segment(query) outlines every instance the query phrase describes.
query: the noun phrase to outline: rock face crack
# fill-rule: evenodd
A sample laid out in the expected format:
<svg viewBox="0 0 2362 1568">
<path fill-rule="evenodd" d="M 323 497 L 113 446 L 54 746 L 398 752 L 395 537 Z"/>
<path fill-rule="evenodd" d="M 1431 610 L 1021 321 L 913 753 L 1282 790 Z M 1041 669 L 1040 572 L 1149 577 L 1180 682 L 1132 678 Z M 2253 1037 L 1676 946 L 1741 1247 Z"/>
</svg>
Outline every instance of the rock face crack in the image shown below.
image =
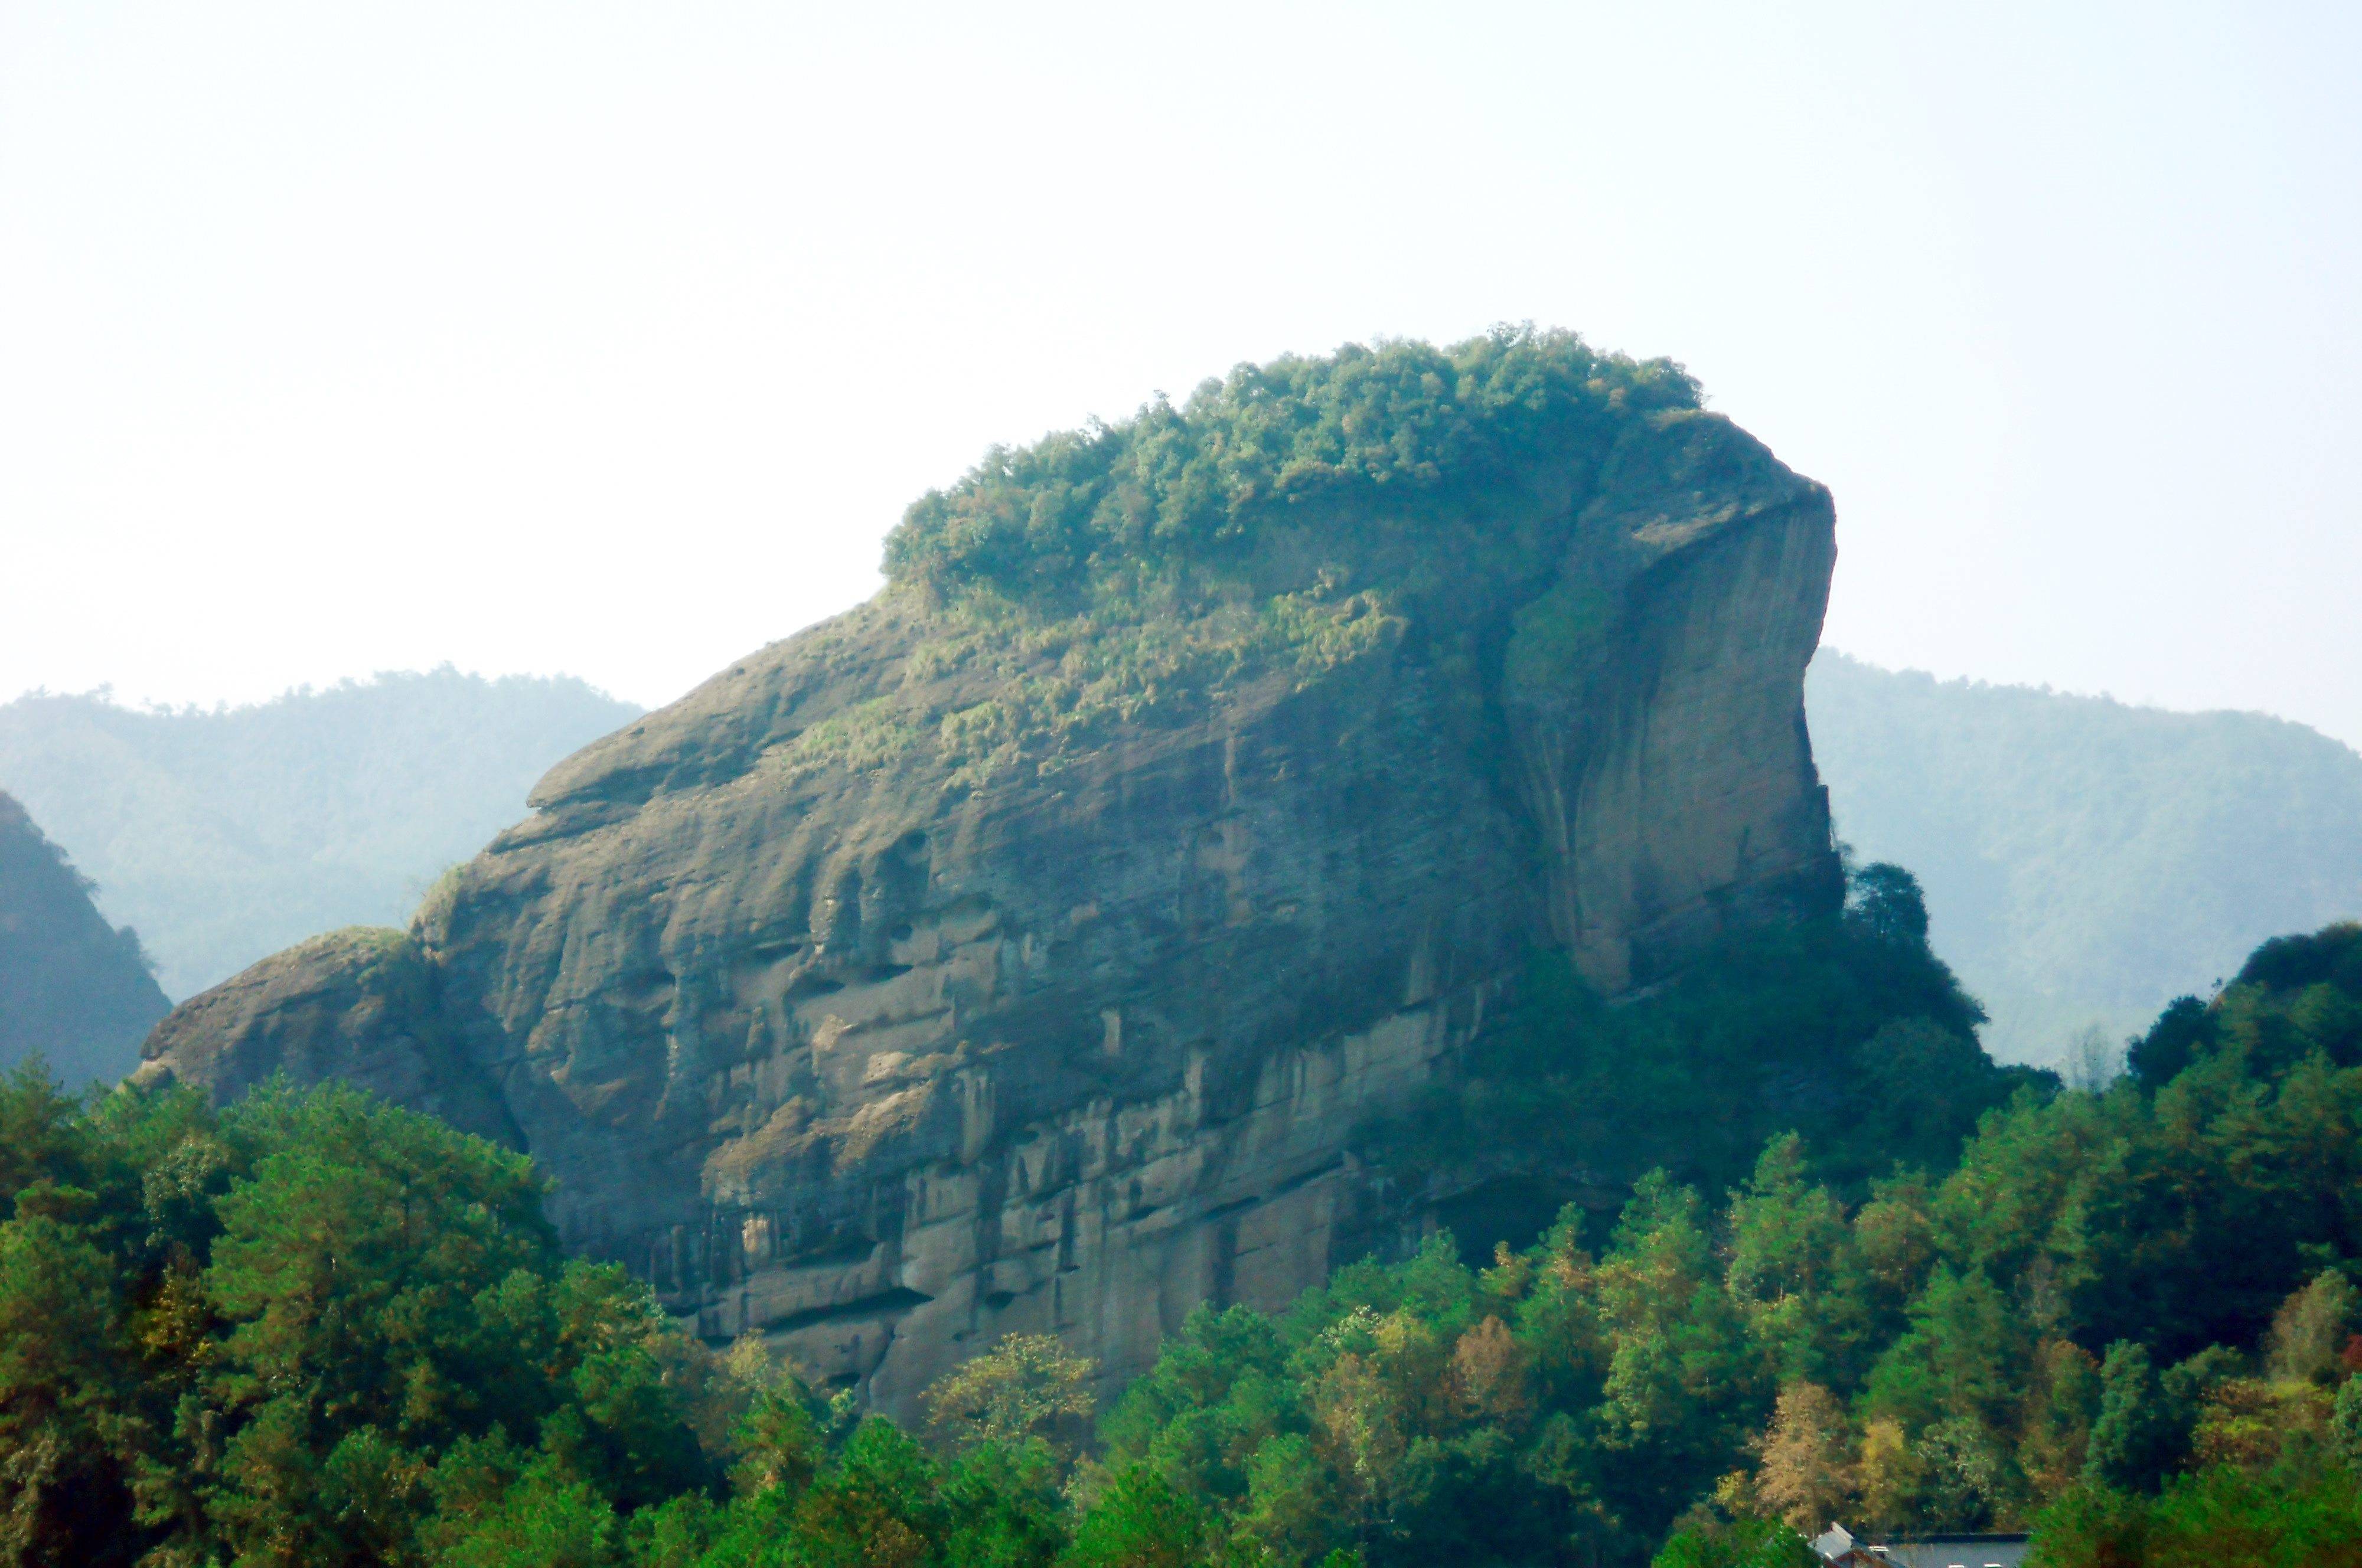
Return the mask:
<svg viewBox="0 0 2362 1568">
<path fill-rule="evenodd" d="M 1367 1177 L 1350 1153 L 1358 1126 L 1451 1066 L 1509 999 L 1534 944 L 1558 945 L 1610 993 L 1650 983 L 1729 922 L 1833 903 L 1841 885 L 1801 706 L 1836 552 L 1829 497 L 1719 417 L 1692 413 L 1633 417 L 1604 462 L 1542 484 L 1531 531 L 1562 553 L 1495 594 L 1406 611 L 1385 635 L 1340 620 L 1342 650 L 1227 675 L 1178 703 L 1038 752 L 1007 715 L 1076 687 L 1056 654 L 963 635 L 957 613 L 903 589 L 771 647 L 557 767 L 534 793 L 538 815 L 497 839 L 406 933 L 311 944 L 277 956 L 172 1013 L 149 1039 L 144 1073 L 233 1091 L 270 1071 L 349 1077 L 529 1150 L 556 1183 L 550 1214 L 570 1247 L 638 1271 L 684 1322 L 718 1340 L 753 1331 L 902 1414 L 933 1378 L 1009 1331 L 1053 1331 L 1121 1380 L 1201 1301 L 1279 1307 L 1341 1262 L 1428 1222 Z"/>
<path fill-rule="evenodd" d="M 854 1321 L 894 1321 L 933 1298 L 906 1288 L 899 1287 L 870 1297 L 835 1306 L 811 1309 L 798 1312 L 766 1326 L 774 1334 L 790 1334 L 808 1330 Z"/>
</svg>

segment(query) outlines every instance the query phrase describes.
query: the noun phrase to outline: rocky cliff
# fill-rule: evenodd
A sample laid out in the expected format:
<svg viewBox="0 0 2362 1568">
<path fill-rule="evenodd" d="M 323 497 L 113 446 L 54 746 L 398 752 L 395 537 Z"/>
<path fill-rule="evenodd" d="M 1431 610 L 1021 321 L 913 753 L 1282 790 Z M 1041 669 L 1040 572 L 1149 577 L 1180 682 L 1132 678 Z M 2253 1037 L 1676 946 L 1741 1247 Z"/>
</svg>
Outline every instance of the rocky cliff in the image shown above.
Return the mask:
<svg viewBox="0 0 2362 1568">
<path fill-rule="evenodd" d="M 889 544 L 889 589 L 865 606 L 770 647 L 557 767 L 535 790 L 533 812 L 430 899 L 408 935 L 346 936 L 282 954 L 178 1010 L 150 1039 L 145 1072 L 234 1091 L 270 1067 L 355 1077 L 529 1148 L 557 1183 L 552 1213 L 577 1249 L 626 1262 L 710 1337 L 757 1332 L 894 1410 L 964 1354 L 1011 1331 L 1054 1330 L 1120 1378 L 1202 1300 L 1279 1305 L 1402 1218 L 1352 1154 L 1358 1125 L 1451 1064 L 1502 1002 L 1534 944 L 1562 945 L 1607 990 L 1641 983 L 1725 924 L 1841 896 L 1800 701 L 1835 557 L 1830 499 L 1698 402 L 1672 367 L 1606 358 L 1558 335 L 1500 334 L 1445 351 L 1411 344 L 1241 370 L 1188 403 L 992 458 L 954 491 L 922 501 Z"/>
<path fill-rule="evenodd" d="M 119 1078 L 138 1063 L 140 1039 L 169 1008 L 131 931 L 112 928 L 90 900 L 90 889 L 16 800 L 0 793 L 0 1066 L 11 1066 L 38 1052 L 56 1075 L 71 1085 Z"/>
</svg>

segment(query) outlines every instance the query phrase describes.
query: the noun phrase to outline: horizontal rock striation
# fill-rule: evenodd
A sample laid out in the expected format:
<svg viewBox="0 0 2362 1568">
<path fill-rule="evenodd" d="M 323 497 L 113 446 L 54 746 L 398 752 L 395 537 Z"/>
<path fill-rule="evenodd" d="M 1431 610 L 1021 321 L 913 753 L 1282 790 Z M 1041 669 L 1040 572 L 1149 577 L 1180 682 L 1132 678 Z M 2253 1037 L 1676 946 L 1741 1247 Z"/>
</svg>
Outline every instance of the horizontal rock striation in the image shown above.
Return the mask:
<svg viewBox="0 0 2362 1568">
<path fill-rule="evenodd" d="M 1542 450 L 1471 525 L 1523 541 L 1509 568 L 1391 595 L 1275 534 L 1254 559 L 1260 619 L 1216 595 L 1179 616 L 1051 613 L 901 578 L 870 603 L 765 650 L 552 770 L 528 820 L 502 835 L 422 910 L 413 935 L 300 948 L 182 1008 L 151 1038 L 144 1074 L 236 1090 L 266 1067 L 351 1077 L 528 1148 L 556 1182 L 550 1211 L 572 1247 L 627 1264 L 709 1338 L 756 1333 L 895 1411 L 958 1359 L 1011 1331 L 1054 1331 L 1120 1380 L 1201 1301 L 1279 1306 L 1406 1219 L 1352 1154 L 1356 1126 L 1443 1071 L 1507 1000 L 1533 945 L 1559 944 L 1606 989 L 1646 981 L 1728 922 L 1835 901 L 1840 883 L 1800 701 L 1835 557 L 1829 497 L 1717 416 L 1677 407 L 1618 414 L 1584 446 Z M 1188 679 L 1105 662 L 1164 644 Z M 418 966 L 370 988 L 356 977 L 399 944 Z"/>
</svg>

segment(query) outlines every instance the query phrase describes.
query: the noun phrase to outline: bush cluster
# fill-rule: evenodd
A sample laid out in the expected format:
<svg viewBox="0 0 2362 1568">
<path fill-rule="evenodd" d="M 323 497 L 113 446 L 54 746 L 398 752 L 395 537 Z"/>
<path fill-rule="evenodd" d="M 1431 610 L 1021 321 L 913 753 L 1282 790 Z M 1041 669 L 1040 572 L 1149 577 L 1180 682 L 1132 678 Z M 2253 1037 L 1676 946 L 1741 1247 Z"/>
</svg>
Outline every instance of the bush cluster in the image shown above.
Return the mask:
<svg viewBox="0 0 2362 1568">
<path fill-rule="evenodd" d="M 1673 363 L 1596 353 L 1571 332 L 1510 326 L 1446 348 L 1409 340 L 1348 346 L 1330 357 L 1286 357 L 1205 382 L 1180 406 L 1160 399 L 1124 422 L 1057 434 L 1026 448 L 998 447 L 955 485 L 916 501 L 887 542 L 886 569 L 890 582 L 923 585 L 949 597 L 984 588 L 1018 599 L 1066 597 L 1085 586 L 1236 564 L 1265 526 L 1290 520 L 1313 530 L 1315 555 L 1359 555 L 1370 533 L 1427 527 L 1522 493 L 1538 461 L 1571 469 L 1599 458 L 1623 422 L 1648 411 L 1699 406 L 1697 384 Z"/>
</svg>

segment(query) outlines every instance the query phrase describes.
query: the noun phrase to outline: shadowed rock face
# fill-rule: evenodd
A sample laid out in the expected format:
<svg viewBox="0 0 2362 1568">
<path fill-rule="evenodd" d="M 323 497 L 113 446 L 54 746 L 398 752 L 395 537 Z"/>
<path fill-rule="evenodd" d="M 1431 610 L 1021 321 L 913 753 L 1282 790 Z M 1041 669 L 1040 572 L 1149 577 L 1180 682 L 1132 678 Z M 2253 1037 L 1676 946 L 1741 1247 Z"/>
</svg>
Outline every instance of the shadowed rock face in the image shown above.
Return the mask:
<svg viewBox="0 0 2362 1568">
<path fill-rule="evenodd" d="M 1562 944 L 1606 989 L 1643 982 L 1727 922 L 1836 901 L 1841 887 L 1801 709 L 1835 553 L 1829 498 L 1718 417 L 1686 412 L 1637 419 L 1574 479 L 1529 487 L 1555 567 L 1399 619 L 1326 661 L 1255 664 L 1152 716 L 1039 756 L 1013 742 L 991 767 L 959 760 L 950 737 L 1016 683 L 1060 668 L 1055 643 L 1011 636 L 991 659 L 937 652 L 951 610 L 906 587 L 775 646 L 558 767 L 535 790 L 534 817 L 502 836 L 400 934 L 297 948 L 182 1008 L 156 1031 L 143 1072 L 235 1090 L 269 1066 L 352 1077 L 524 1144 L 557 1182 L 552 1215 L 577 1250 L 626 1262 L 710 1337 L 761 1332 L 823 1376 L 859 1381 L 891 1411 L 964 1355 L 1012 1331 L 1054 1330 L 1120 1379 L 1200 1301 L 1277 1306 L 1405 1220 L 1349 1152 L 1358 1124 L 1451 1063 L 1504 1001 L 1530 946 Z"/>
</svg>

